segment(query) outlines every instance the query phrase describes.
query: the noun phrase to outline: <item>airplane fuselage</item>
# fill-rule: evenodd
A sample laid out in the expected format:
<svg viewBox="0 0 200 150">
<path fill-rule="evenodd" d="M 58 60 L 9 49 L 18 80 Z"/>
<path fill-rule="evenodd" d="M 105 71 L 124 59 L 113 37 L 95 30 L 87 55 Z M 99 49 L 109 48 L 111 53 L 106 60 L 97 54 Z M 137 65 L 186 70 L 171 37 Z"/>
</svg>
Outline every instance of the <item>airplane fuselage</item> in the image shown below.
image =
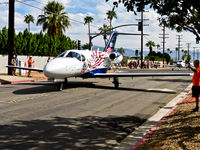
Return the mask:
<svg viewBox="0 0 200 150">
<path fill-rule="evenodd" d="M 106 73 L 112 62 L 112 61 L 120 60 L 117 62 L 121 62 L 122 58 L 122 55 L 118 53 L 114 52 L 115 53 L 110 53 L 98 51 L 82 50 L 69 50 L 64 52 L 57 57 L 46 64 L 44 68 L 44 75 L 50 78 L 55 78 L 62 79 L 74 76 L 81 76 L 85 78 L 90 77 L 91 77 L 96 73 Z M 116 56 L 115 60 L 111 60 L 110 58 L 111 54 L 116 55 Z"/>
</svg>

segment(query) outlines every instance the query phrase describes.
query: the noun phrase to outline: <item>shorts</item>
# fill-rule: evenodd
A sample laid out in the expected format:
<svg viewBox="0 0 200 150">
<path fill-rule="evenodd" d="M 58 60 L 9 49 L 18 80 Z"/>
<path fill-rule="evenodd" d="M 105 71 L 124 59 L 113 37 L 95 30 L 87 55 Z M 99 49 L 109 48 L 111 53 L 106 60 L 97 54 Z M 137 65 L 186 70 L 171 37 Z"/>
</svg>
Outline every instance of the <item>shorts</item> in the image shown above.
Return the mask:
<svg viewBox="0 0 200 150">
<path fill-rule="evenodd" d="M 200 93 L 200 86 L 192 86 L 192 97 L 199 97 Z"/>
</svg>

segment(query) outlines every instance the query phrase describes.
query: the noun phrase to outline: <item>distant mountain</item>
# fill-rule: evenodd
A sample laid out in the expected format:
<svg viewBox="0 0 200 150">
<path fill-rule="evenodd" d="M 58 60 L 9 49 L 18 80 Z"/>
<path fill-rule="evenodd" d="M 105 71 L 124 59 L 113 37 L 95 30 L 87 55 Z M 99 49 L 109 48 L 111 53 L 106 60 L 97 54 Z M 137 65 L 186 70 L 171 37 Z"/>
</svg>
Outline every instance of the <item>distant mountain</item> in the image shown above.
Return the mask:
<svg viewBox="0 0 200 150">
<path fill-rule="evenodd" d="M 95 50 L 99 49 L 101 51 L 105 50 L 104 49 L 104 47 L 94 45 L 93 47 L 92 45 L 92 49 Z"/>
<path fill-rule="evenodd" d="M 135 57 L 136 55 L 135 54 L 135 50 L 128 49 L 124 49 L 125 53 L 124 55 L 127 56 L 131 57 Z M 177 52 L 174 50 L 170 50 L 172 51 L 171 55 L 167 50 L 165 52 L 169 54 L 173 60 L 177 60 Z M 94 44 L 93 49 L 93 50 L 97 50 L 99 48 L 100 51 L 103 51 L 104 49 L 104 47 L 96 46 Z M 149 51 L 143 51 L 143 55 L 146 56 L 149 54 Z M 180 60 L 182 58 L 183 54 L 183 52 L 180 52 Z M 191 51 L 190 54 L 192 57 L 192 62 L 193 60 L 193 55 Z M 200 54 L 196 54 L 196 58 L 194 59 L 197 59 L 197 56 L 200 56 Z M 139 49 L 138 54 L 140 57 L 140 51 Z M 162 53 L 162 49 L 160 52 Z M 117 47 L 116 49 L 118 49 Z"/>
</svg>

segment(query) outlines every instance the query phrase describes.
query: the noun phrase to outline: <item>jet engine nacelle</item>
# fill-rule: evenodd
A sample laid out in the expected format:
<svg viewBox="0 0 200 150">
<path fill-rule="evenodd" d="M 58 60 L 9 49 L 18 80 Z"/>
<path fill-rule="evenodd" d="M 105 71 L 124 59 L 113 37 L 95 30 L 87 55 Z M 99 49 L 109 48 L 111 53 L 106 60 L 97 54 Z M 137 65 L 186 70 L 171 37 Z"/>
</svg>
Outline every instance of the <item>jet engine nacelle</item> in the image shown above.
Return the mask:
<svg viewBox="0 0 200 150">
<path fill-rule="evenodd" d="M 121 63 L 121 62 L 123 58 L 122 54 L 121 54 L 118 52 L 113 52 L 109 54 L 109 58 L 111 62 L 112 63 L 116 63 L 117 64 Z"/>
</svg>

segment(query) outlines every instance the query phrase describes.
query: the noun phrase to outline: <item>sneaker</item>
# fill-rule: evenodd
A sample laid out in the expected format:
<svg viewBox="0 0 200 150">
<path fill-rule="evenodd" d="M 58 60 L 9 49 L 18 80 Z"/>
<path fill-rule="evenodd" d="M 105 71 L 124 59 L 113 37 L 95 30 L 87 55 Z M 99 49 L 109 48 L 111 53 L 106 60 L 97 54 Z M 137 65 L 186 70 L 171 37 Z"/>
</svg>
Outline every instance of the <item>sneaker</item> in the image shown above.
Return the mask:
<svg viewBox="0 0 200 150">
<path fill-rule="evenodd" d="M 198 107 L 194 107 L 196 108 L 192 109 L 192 112 L 196 112 L 200 109 Z"/>
</svg>

